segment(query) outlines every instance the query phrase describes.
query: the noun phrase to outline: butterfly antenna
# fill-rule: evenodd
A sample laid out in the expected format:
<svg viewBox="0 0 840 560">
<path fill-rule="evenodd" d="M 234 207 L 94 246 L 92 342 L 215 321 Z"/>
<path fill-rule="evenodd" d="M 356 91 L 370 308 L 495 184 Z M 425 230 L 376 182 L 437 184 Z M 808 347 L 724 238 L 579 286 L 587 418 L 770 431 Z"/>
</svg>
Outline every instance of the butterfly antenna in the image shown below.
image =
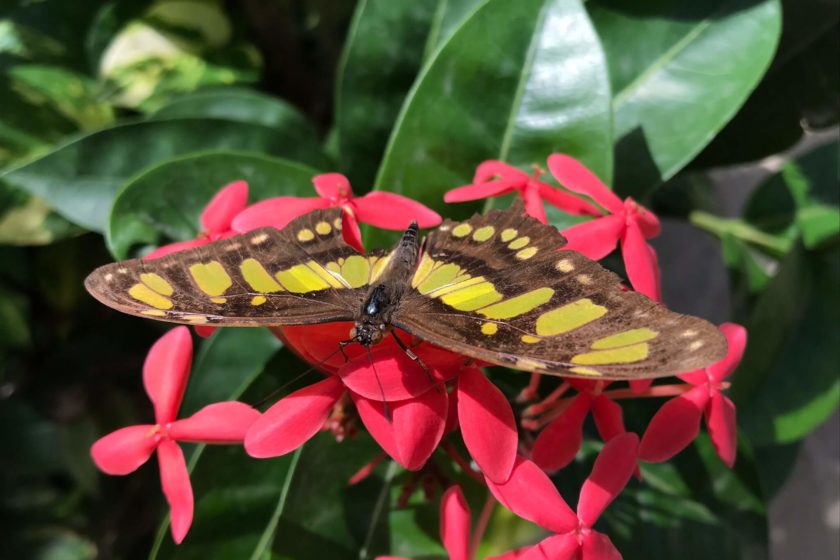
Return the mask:
<svg viewBox="0 0 840 560">
<path fill-rule="evenodd" d="M 379 389 L 383 404 L 385 418 L 390 425 L 392 423 L 390 411 L 383 387 L 377 371 L 375 365 L 375 363 L 372 357 L 372 352 L 370 346 L 366 346 L 370 365 L 373 370 L 376 381 Z"/>
<path fill-rule="evenodd" d="M 354 338 L 340 342 L 338 348 L 327 356 L 306 370 L 280 386 L 273 390 L 267 395 L 255 403 L 251 405 L 254 408 L 258 408 L 299 380 L 310 373 L 319 368 L 338 353 L 340 352 L 344 354 L 343 349 L 344 345 L 348 344 L 355 341 L 355 336 Z"/>
</svg>

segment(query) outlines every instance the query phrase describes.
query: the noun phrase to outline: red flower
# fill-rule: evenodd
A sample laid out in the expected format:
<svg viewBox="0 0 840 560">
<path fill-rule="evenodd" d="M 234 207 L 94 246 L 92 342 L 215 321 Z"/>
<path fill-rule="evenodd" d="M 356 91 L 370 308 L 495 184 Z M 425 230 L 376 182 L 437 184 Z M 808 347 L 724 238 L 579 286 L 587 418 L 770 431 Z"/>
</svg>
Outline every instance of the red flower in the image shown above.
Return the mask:
<svg viewBox="0 0 840 560">
<path fill-rule="evenodd" d="M 488 487 L 497 499 L 511 511 L 555 534 L 528 548 L 518 551 L 515 557 L 525 560 L 620 560 L 621 556 L 606 535 L 594 531 L 592 527 L 604 510 L 623 489 L 636 467 L 638 437 L 631 433 L 623 433 L 607 442 L 595 462 L 592 472 L 582 486 L 576 513 L 571 510 L 546 474 L 535 464 L 519 457 L 509 480 L 503 484 L 496 484 L 488 480 Z"/>
<path fill-rule="evenodd" d="M 297 448 L 318 432 L 345 391 L 354 403 L 361 420 L 386 453 L 405 468 L 415 471 L 423 466 L 445 433 L 451 398 L 456 398 L 463 436 L 468 449 L 487 476 L 502 481 L 508 477 L 516 455 L 517 435 L 514 415 L 504 395 L 475 367 L 462 367 L 466 358 L 426 343 L 411 347 L 431 371 L 426 371 L 406 354 L 390 336 L 372 348 L 369 356 L 363 347 L 354 344 L 346 347 L 348 362 L 339 354 L 324 361 L 347 335 L 351 326 L 346 322 L 306 327 L 286 327 L 282 329 L 283 338 L 298 354 L 331 374 L 324 380 L 284 397 L 267 410 L 246 436 L 245 448 L 254 457 L 272 457 L 287 453 Z M 444 388 L 446 382 L 458 378 L 455 390 L 451 396 Z M 405 333 L 398 333 L 406 344 L 411 341 Z M 385 414 L 385 402 L 390 412 L 390 420 Z"/>
<path fill-rule="evenodd" d="M 200 217 L 200 222 L 202 230 L 194 240 L 177 242 L 162 246 L 143 257 L 147 259 L 156 259 L 172 253 L 208 244 L 214 241 L 237 234 L 231 229 L 231 224 L 235 216 L 246 208 L 248 196 L 248 183 L 241 180 L 229 184 L 219 190 L 205 207 Z"/>
<path fill-rule="evenodd" d="M 645 240 L 659 235 L 661 228 L 658 218 L 651 212 L 630 198 L 622 201 L 588 169 L 572 157 L 561 154 L 552 154 L 548 159 L 548 167 L 561 185 L 572 191 L 589 196 L 609 213 L 594 220 L 576 225 L 562 231 L 568 242 L 564 249 L 577 251 L 594 260 L 599 260 L 613 251 L 620 239 L 623 257 L 628 277 L 634 289 L 657 301 L 661 301 L 660 276 L 655 251 Z"/>
<path fill-rule="evenodd" d="M 193 515 L 193 495 L 183 454 L 176 441 L 210 443 L 237 443 L 242 441 L 248 428 L 259 416 L 259 412 L 240 402 L 221 402 L 206 406 L 188 418 L 177 420 L 177 414 L 187 382 L 192 358 L 192 342 L 188 328 L 181 326 L 169 331 L 152 346 L 145 361 L 143 373 L 144 385 L 155 411 L 155 424 L 137 425 L 120 429 L 97 440 L 91 448 L 91 456 L 100 470 L 113 475 L 124 475 L 134 471 L 148 460 L 152 453 L 157 451 L 163 492 L 170 506 L 172 535 L 177 544 L 183 540 L 191 524 Z"/>
<path fill-rule="evenodd" d="M 746 328 L 733 323 L 724 323 L 720 328 L 728 343 L 728 353 L 722 360 L 703 369 L 677 376 L 695 387 L 665 403 L 652 419 L 642 439 L 639 457 L 646 462 L 660 462 L 671 458 L 690 444 L 698 436 L 701 416 L 705 415 L 706 424 L 712 441 L 719 456 L 731 468 L 734 464 L 737 446 L 737 436 L 734 403 L 720 392 L 729 385 L 723 381 L 733 373 L 742 358 L 747 340 Z"/>
<path fill-rule="evenodd" d="M 517 192 L 522 196 L 527 214 L 547 224 L 546 215 L 542 204 L 543 200 L 569 213 L 580 215 L 601 215 L 596 208 L 584 200 L 538 180 L 540 172 L 535 170 L 532 176 L 518 169 L 499 161 L 488 160 L 478 166 L 472 184 L 456 188 L 447 192 L 444 197 L 445 201 L 450 203 L 489 198 Z"/>
<path fill-rule="evenodd" d="M 363 252 L 359 222 L 365 223 L 384 229 L 403 230 L 415 219 L 421 228 L 433 227 L 441 223 L 441 217 L 431 209 L 407 197 L 391 193 L 377 191 L 371 192 L 361 197 L 354 197 L 349 181 L 345 176 L 337 173 L 329 173 L 313 177 L 313 183 L 320 198 L 278 197 L 258 202 L 239 214 L 233 221 L 232 227 L 238 232 L 243 233 L 260 227 L 269 226 L 281 229 L 295 218 L 313 210 L 334 207 L 342 208 L 342 230 L 345 241 L 359 251 Z"/>
<path fill-rule="evenodd" d="M 583 425 L 586 415 L 591 411 L 599 434 L 605 442 L 625 432 L 621 407 L 602 392 L 608 383 L 571 379 L 566 380 L 580 392 L 560 415 L 544 428 L 535 441 L 532 453 L 534 462 L 547 472 L 554 472 L 568 465 L 574 458 L 581 446 Z"/>
</svg>

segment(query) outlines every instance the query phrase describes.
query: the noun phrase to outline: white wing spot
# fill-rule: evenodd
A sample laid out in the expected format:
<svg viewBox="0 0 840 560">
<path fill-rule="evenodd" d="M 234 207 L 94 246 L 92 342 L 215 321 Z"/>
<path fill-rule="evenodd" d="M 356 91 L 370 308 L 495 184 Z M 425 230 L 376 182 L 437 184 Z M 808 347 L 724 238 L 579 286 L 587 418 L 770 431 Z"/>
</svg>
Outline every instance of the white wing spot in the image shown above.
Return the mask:
<svg viewBox="0 0 840 560">
<path fill-rule="evenodd" d="M 268 238 L 268 234 L 266 233 L 263 233 L 253 236 L 250 241 L 252 245 L 258 245 L 264 243 Z"/>
<path fill-rule="evenodd" d="M 702 340 L 698 340 L 693 342 L 689 345 L 689 349 L 692 351 L 698 350 L 700 348 L 705 344 Z"/>
</svg>

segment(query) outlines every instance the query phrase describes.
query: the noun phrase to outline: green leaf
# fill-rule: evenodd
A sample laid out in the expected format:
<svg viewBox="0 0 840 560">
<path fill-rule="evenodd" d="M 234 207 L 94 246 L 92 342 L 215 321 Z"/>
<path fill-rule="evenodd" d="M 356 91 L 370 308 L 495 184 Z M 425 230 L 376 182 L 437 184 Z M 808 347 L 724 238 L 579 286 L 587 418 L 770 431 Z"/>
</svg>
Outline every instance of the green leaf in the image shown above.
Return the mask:
<svg viewBox="0 0 840 560">
<path fill-rule="evenodd" d="M 28 193 L 12 187 L 0 181 L 0 244 L 17 245 L 45 245 L 61 239 L 80 234 L 83 230 L 67 221 L 56 213 L 40 198 L 32 196 Z"/>
<path fill-rule="evenodd" d="M 648 190 L 672 176 L 694 157 L 735 114 L 759 80 L 770 63 L 780 34 L 781 12 L 778 0 L 707 0 L 691 2 L 664 0 L 640 3 L 629 0 L 592 1 L 587 5 L 607 55 L 612 87 L 616 147 L 616 185 L 620 191 L 640 198 Z"/>
<path fill-rule="evenodd" d="M 428 61 L 439 47 L 445 43 L 460 26 L 484 0 L 438 0 L 437 5 L 425 46 L 424 61 Z"/>
<path fill-rule="evenodd" d="M 243 179 L 249 182 L 249 200 L 253 202 L 274 196 L 285 195 L 305 196 L 313 194 L 311 179 L 317 173 L 314 169 L 285 160 L 241 152 L 209 152 L 172 159 L 146 171 L 129 182 L 114 200 L 107 236 L 108 245 L 116 259 L 125 259 L 138 247 L 160 246 L 164 240 L 185 240 L 195 238 L 199 231 L 199 217 L 204 207 L 218 190 L 232 181 Z"/>
<path fill-rule="evenodd" d="M 335 116 L 342 170 L 358 188 L 358 192 L 365 192 L 371 186 L 390 131 L 405 96 L 412 84 L 421 64 L 425 41 L 430 27 L 436 0 L 423 0 L 411 2 L 394 2 L 371 0 L 363 0 L 358 3 L 345 46 L 339 70 L 336 92 Z"/>
<path fill-rule="evenodd" d="M 317 146 L 300 138 L 296 131 L 214 119 L 176 119 L 123 124 L 72 140 L 39 159 L 7 172 L 0 177 L 5 182 L 48 200 L 55 210 L 71 221 L 93 231 L 104 232 L 107 226 L 108 215 L 115 196 L 125 181 L 146 167 L 179 155 L 205 150 L 226 149 L 249 150 L 287 157 L 317 166 L 325 165 L 324 157 Z"/>
<path fill-rule="evenodd" d="M 501 159 L 518 166 L 542 165 L 551 152 L 565 152 L 577 157 L 608 182 L 611 176 L 609 86 L 598 40 L 583 8 L 578 1 L 544 0 L 507 1 L 488 0 L 479 5 L 429 61 L 408 96 L 396 124 L 376 180 L 376 188 L 399 192 L 443 211 L 442 193 L 471 179 L 476 166 L 486 159 Z"/>
<path fill-rule="evenodd" d="M 798 244 L 783 260 L 779 271 L 758 300 L 747 322 L 749 341 L 744 359 L 733 377 L 732 396 L 738 406 L 739 424 L 755 445 L 786 444 L 800 439 L 829 417 L 840 401 L 840 382 L 835 368 L 840 359 L 840 331 L 836 327 L 836 319 L 840 312 L 840 254 L 836 248 L 830 251 L 807 251 Z"/>
</svg>

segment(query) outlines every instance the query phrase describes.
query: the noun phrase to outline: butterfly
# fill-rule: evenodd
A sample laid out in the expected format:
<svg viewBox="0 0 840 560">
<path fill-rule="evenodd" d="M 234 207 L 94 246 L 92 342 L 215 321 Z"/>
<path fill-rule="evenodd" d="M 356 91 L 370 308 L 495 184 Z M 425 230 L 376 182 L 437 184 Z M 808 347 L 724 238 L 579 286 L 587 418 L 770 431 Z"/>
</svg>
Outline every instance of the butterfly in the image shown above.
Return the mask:
<svg viewBox="0 0 840 560">
<path fill-rule="evenodd" d="M 527 371 L 593 379 L 638 379 L 673 375 L 704 367 L 724 357 L 727 343 L 716 327 L 700 318 L 678 314 L 636 292 L 624 290 L 617 276 L 577 252 L 561 250 L 566 241 L 558 230 L 524 214 L 520 203 L 505 210 L 495 210 L 462 222 L 445 221 L 422 241 L 415 224 L 411 224 L 393 250 L 360 254 L 343 241 L 340 209 L 315 210 L 292 221 L 284 229 L 264 228 L 154 260 L 133 259 L 101 266 L 84 281 L 89 292 L 104 304 L 133 315 L 184 324 L 222 326 L 265 326 L 308 325 L 339 321 L 354 321 L 349 339 L 369 347 L 396 328 L 435 345 L 477 360 Z"/>
</svg>

